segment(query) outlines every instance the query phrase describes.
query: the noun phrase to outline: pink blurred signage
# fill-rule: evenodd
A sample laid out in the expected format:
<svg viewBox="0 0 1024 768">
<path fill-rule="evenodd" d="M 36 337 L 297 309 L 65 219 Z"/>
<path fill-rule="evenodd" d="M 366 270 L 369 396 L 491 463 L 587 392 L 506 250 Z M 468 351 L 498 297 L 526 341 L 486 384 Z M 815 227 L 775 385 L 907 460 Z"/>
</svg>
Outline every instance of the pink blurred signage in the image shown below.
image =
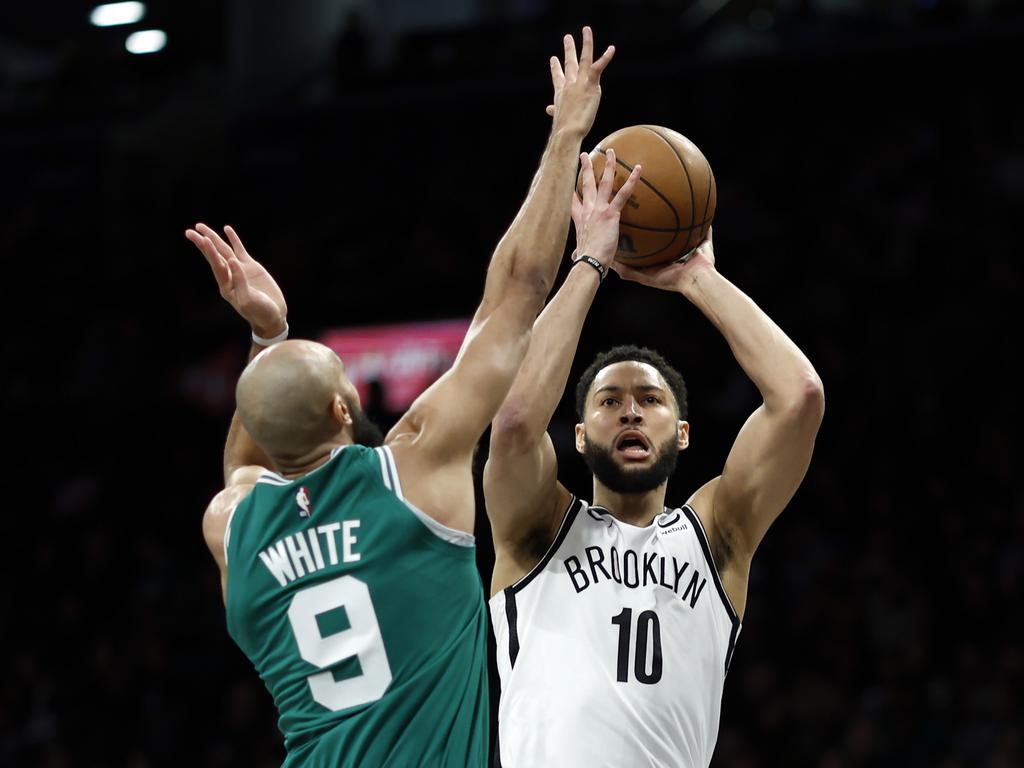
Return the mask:
<svg viewBox="0 0 1024 768">
<path fill-rule="evenodd" d="M 385 409 L 392 412 L 401 412 L 408 408 L 416 397 L 452 365 L 470 324 L 468 319 L 451 320 L 371 327 L 330 329 L 321 336 L 320 341 L 334 350 L 344 362 L 347 375 L 357 388 L 365 408 L 371 380 L 378 380 L 383 388 Z"/>
</svg>

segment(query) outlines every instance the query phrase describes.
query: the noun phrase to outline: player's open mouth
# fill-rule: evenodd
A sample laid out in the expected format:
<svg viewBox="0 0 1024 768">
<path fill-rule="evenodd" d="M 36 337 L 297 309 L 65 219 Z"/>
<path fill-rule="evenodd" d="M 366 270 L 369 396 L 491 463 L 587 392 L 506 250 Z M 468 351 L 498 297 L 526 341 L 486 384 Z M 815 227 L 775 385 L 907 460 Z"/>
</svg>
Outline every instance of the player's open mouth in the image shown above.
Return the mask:
<svg viewBox="0 0 1024 768">
<path fill-rule="evenodd" d="M 627 459 L 632 460 L 643 460 L 649 457 L 651 453 L 649 441 L 640 431 L 630 430 L 623 433 L 619 436 L 615 445 L 616 450 Z"/>
</svg>

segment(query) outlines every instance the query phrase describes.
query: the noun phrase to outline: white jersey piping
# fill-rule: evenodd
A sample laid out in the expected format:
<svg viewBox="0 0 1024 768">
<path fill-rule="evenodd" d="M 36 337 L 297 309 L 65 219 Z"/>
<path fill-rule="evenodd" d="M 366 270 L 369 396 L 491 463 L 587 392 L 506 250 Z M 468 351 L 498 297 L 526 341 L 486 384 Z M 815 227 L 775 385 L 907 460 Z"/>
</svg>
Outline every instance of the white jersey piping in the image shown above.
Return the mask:
<svg viewBox="0 0 1024 768">
<path fill-rule="evenodd" d="M 404 497 L 397 468 L 392 452 L 388 446 L 383 446 L 375 449 L 380 461 L 383 481 L 387 489 L 395 493 L 396 497 L 405 504 L 429 531 L 442 540 L 457 546 L 468 547 L 475 547 L 475 536 L 466 532 L 450 528 L 439 522 L 421 510 Z"/>
</svg>

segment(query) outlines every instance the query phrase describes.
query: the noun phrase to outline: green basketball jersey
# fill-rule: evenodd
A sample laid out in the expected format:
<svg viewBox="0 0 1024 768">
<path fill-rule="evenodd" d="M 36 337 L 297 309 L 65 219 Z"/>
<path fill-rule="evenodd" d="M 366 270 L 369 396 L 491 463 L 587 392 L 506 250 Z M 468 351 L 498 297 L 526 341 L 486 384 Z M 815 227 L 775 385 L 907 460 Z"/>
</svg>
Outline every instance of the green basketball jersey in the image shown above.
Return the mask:
<svg viewBox="0 0 1024 768">
<path fill-rule="evenodd" d="M 228 567 L 226 606 L 228 632 L 252 662 L 275 700 L 287 752 L 286 766 L 330 767 L 484 766 L 487 760 L 489 733 L 485 604 L 471 535 L 446 528 L 405 501 L 390 449 L 354 445 L 336 449 L 327 463 L 295 481 L 266 471 L 229 519 L 224 543 Z"/>
</svg>

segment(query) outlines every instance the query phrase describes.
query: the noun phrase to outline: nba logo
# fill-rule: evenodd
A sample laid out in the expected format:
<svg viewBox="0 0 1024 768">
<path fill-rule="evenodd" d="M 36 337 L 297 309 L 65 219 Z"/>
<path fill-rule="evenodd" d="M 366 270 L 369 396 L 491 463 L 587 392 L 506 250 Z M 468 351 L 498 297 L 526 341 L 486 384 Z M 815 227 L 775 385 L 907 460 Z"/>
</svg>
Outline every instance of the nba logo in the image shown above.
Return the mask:
<svg viewBox="0 0 1024 768">
<path fill-rule="evenodd" d="M 300 511 L 300 517 L 309 517 L 312 511 L 307 488 L 302 486 L 297 493 L 295 499 Z"/>
</svg>

